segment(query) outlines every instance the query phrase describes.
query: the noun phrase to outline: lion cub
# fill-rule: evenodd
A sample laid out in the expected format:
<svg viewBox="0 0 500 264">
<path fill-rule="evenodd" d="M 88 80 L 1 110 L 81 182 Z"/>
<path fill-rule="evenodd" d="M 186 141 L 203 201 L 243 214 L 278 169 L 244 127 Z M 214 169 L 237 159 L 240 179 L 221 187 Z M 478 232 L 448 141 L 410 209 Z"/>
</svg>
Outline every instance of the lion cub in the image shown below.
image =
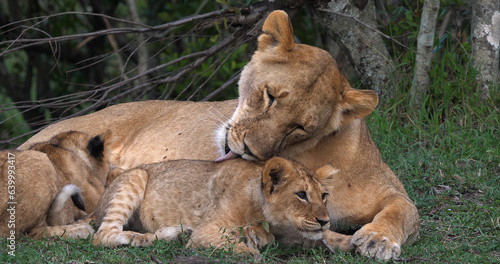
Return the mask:
<svg viewBox="0 0 500 264">
<path fill-rule="evenodd" d="M 328 230 L 330 225 L 330 218 L 325 205 L 327 194 L 323 186 L 338 171 L 328 165 L 321 168 L 314 174 L 299 164 L 276 156 L 263 165 L 239 159 L 218 163 L 206 161 L 180 160 L 163 162 L 145 165 L 125 172 L 116 178 L 102 196 L 95 212 L 96 225 L 100 226 L 94 237 L 94 244 L 108 246 L 128 245 L 137 246 L 147 246 L 157 239 L 171 240 L 176 238 L 183 230 L 193 231 L 188 246 L 194 247 L 225 247 L 234 244 L 234 251 L 239 252 L 259 253 L 258 249 L 276 239 L 288 243 L 301 243 L 305 240 L 317 240 L 322 238 L 323 231 Z M 144 233 L 122 230 L 127 225 Z"/>
<path fill-rule="evenodd" d="M 86 237 L 94 231 L 89 227 L 72 231 L 79 225 L 64 226 L 84 217 L 95 208 L 99 199 L 105 188 L 106 179 L 110 170 L 107 159 L 108 144 L 106 143 L 112 135 L 111 132 L 93 137 L 81 132 L 65 132 L 54 136 L 51 140 L 34 145 L 30 150 L 8 150 L 0 151 L 0 221 L 0 236 L 17 236 L 24 233 L 34 238 L 39 238 L 46 234 L 50 236 L 59 235 L 78 237 Z M 73 201 L 69 201 L 70 196 Z"/>
</svg>

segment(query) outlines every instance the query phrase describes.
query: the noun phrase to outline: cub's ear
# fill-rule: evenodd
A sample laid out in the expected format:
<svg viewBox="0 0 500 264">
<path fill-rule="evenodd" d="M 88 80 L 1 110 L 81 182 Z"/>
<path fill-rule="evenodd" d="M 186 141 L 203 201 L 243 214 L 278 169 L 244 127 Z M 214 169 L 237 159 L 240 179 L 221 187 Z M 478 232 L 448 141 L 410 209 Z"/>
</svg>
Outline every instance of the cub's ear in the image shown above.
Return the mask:
<svg viewBox="0 0 500 264">
<path fill-rule="evenodd" d="M 291 162 L 282 158 L 274 157 L 267 162 L 264 169 L 262 177 L 262 186 L 266 194 L 272 194 L 276 187 L 286 182 L 290 172 L 293 170 L 293 166 Z"/>
<path fill-rule="evenodd" d="M 361 90 L 349 89 L 343 93 L 343 100 L 341 104 L 342 109 L 344 113 L 343 114 L 344 123 L 348 123 L 352 122 L 354 118 L 362 118 L 370 114 L 376 107 L 378 103 L 378 95 L 374 91 L 368 90 Z"/>
<path fill-rule="evenodd" d="M 104 152 L 104 138 L 102 135 L 98 135 L 92 138 L 91 138 L 87 145 L 87 149 L 92 157 L 97 158 L 95 159 L 101 160 L 103 156 Z"/>
<path fill-rule="evenodd" d="M 315 171 L 314 177 L 324 186 L 332 185 L 331 184 L 334 179 L 335 175 L 339 172 L 339 170 L 330 165 L 326 165 Z"/>
<path fill-rule="evenodd" d="M 269 14 L 263 25 L 262 29 L 263 33 L 259 36 L 258 43 L 258 51 L 264 51 L 269 48 L 276 48 L 276 53 L 283 53 L 289 51 L 294 47 L 295 43 L 293 37 L 293 30 L 291 22 L 288 16 L 285 12 L 280 10 L 276 10 Z"/>
<path fill-rule="evenodd" d="M 97 159 L 104 159 L 109 162 L 109 161 L 113 155 L 114 151 L 113 151 L 116 147 L 118 143 L 115 134 L 111 130 L 107 130 L 106 132 L 101 134 L 94 137 L 88 142 L 87 149 L 92 156 Z"/>
</svg>

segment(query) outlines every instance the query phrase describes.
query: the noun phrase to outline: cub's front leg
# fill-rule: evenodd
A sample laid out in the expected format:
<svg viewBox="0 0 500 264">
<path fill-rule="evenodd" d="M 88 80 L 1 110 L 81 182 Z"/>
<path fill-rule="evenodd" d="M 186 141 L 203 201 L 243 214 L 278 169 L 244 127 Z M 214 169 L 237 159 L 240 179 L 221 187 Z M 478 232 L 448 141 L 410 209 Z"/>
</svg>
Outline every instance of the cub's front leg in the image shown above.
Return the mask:
<svg viewBox="0 0 500 264">
<path fill-rule="evenodd" d="M 235 235 L 238 239 L 239 236 L 239 241 L 243 242 L 248 248 L 255 249 L 260 249 L 271 242 L 275 241 L 275 236 L 271 233 L 266 231 L 262 225 L 249 225 L 237 230 Z"/>
<path fill-rule="evenodd" d="M 93 229 L 85 218 L 74 223 L 68 225 L 50 226 L 42 226 L 32 229 L 27 235 L 38 240 L 46 235 L 50 237 L 53 236 L 60 236 L 65 238 L 82 239 L 86 238 L 95 233 Z"/>
<path fill-rule="evenodd" d="M 118 177 L 109 187 L 99 203 L 107 203 L 103 208 L 100 204 L 97 210 L 104 208 L 104 213 L 102 220 L 99 228 L 94 237 L 94 245 L 102 245 L 112 247 L 121 245 L 144 246 L 150 245 L 157 237 L 153 234 L 149 233 L 143 234 L 130 231 L 123 231 L 123 227 L 130 219 L 134 211 L 138 209 L 143 201 L 145 190 L 149 176 L 146 170 L 140 169 L 134 169 L 125 172 Z"/>
<path fill-rule="evenodd" d="M 271 242 L 275 241 L 275 238 L 273 234 L 266 231 L 262 225 L 249 225 L 238 228 L 227 229 L 216 224 L 202 224 L 195 228 L 190 240 L 187 245 L 189 247 L 202 247 L 207 248 L 211 246 L 226 249 L 232 248 L 237 253 L 248 253 L 256 255 L 260 255 L 259 249 Z"/>
<path fill-rule="evenodd" d="M 323 238 L 331 249 L 338 249 L 345 252 L 353 251 L 355 248 L 355 246 L 351 244 L 351 240 L 352 236 L 351 235 L 347 235 L 341 234 L 330 230 L 326 230 L 328 231 L 323 232 Z M 314 243 L 317 244 L 319 243 Z"/>
</svg>

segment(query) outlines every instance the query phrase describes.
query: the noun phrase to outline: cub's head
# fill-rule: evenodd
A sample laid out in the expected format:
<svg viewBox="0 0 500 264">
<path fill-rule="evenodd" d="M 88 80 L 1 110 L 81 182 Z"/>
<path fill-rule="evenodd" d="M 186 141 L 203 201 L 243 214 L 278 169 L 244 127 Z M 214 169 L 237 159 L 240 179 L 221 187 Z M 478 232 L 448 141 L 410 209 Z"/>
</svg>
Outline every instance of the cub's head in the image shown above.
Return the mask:
<svg viewBox="0 0 500 264">
<path fill-rule="evenodd" d="M 328 165 L 317 170 L 315 174 L 297 163 L 277 157 L 269 160 L 266 164 L 263 172 L 262 181 L 262 191 L 265 198 L 265 203 L 263 207 L 263 211 L 267 221 L 273 226 L 288 233 L 295 234 L 299 234 L 306 239 L 317 240 L 322 238 L 322 233 L 330 228 L 330 218 L 325 203 L 328 194 L 323 187 L 338 171 L 329 165 Z"/>
<path fill-rule="evenodd" d="M 351 123 L 355 119 L 364 117 L 373 111 L 379 101 L 375 92 L 367 90 L 355 90 L 340 72 L 335 61 L 327 51 L 318 48 L 294 43 L 292 26 L 286 13 L 282 11 L 274 11 L 267 18 L 262 28 L 263 32 L 258 41 L 258 49 L 243 70 L 239 83 L 239 97 L 238 106 L 229 122 L 221 127 L 217 132 L 217 139 L 221 152 L 230 154 L 224 158 L 239 156 L 249 160 L 265 160 L 277 154 L 289 151 L 304 151 L 316 145 L 320 139 L 338 130 L 344 125 Z"/>
<path fill-rule="evenodd" d="M 35 145 L 31 149 L 40 151 L 46 153 L 52 161 L 58 163 L 58 166 L 72 165 L 81 166 L 82 162 L 87 166 L 91 173 L 97 177 L 104 184 L 110 170 L 108 158 L 111 150 L 108 144 L 113 141 L 113 133 L 109 131 L 103 134 L 93 137 L 85 133 L 76 131 L 70 131 L 61 133 L 53 137 L 47 142 L 40 143 Z M 76 162 L 75 160 L 80 160 Z"/>
</svg>

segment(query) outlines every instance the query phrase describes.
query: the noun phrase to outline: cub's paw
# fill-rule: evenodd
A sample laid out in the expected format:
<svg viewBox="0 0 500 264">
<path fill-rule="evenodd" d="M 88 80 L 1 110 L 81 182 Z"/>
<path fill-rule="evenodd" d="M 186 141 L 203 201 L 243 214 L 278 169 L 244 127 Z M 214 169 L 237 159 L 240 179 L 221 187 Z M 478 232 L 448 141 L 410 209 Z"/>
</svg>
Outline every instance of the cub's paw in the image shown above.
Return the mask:
<svg viewBox="0 0 500 264">
<path fill-rule="evenodd" d="M 136 247 L 142 247 L 147 246 L 152 244 L 152 241 L 156 239 L 156 235 L 149 233 L 143 234 L 135 232 L 129 231 L 124 231 L 120 232 L 99 232 L 94 236 L 93 245 L 102 245 L 107 247 L 111 247 L 124 246 L 128 245 Z"/>
<path fill-rule="evenodd" d="M 368 257 L 374 257 L 385 260 L 392 259 L 399 257 L 401 253 L 400 245 L 394 238 L 390 238 L 389 234 L 377 230 L 376 226 L 372 224 L 367 224 L 362 228 L 355 233 L 350 241 L 351 245 L 355 246 L 355 251 L 361 255 Z"/>
<path fill-rule="evenodd" d="M 158 229 L 155 233 L 156 236 L 158 240 L 162 240 L 169 241 L 177 239 L 181 242 L 184 242 L 193 232 L 193 228 L 188 226 L 181 226 L 183 227 L 177 226 L 179 227 L 165 227 Z"/>
<path fill-rule="evenodd" d="M 142 233 L 136 233 L 133 235 L 133 239 L 130 242 L 130 246 L 137 247 L 143 247 L 147 246 L 152 245 L 153 241 L 156 240 L 156 236 L 154 234 L 150 233 L 140 234 Z"/>
<path fill-rule="evenodd" d="M 244 226 L 240 232 L 240 237 L 243 243 L 249 247 L 255 249 L 259 249 L 271 242 L 275 241 L 274 235 L 268 232 L 261 226 Z"/>
<path fill-rule="evenodd" d="M 84 239 L 94 234 L 94 229 L 88 224 L 81 224 L 72 229 L 70 228 L 66 229 L 65 236 L 65 237 L 69 238 L 78 239 Z"/>
</svg>

